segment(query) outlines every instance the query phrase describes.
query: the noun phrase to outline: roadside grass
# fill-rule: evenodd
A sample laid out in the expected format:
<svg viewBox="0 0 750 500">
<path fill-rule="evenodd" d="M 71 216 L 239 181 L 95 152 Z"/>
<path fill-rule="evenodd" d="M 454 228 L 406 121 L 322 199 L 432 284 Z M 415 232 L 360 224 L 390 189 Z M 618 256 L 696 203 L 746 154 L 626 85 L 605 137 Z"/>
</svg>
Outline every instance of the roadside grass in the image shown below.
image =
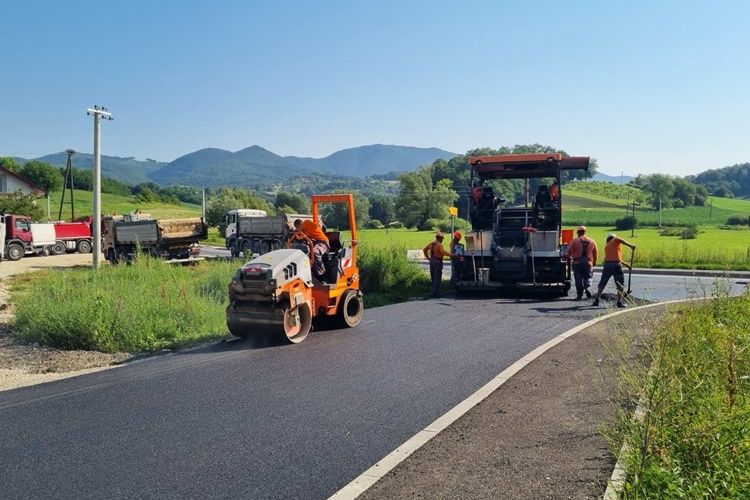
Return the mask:
<svg viewBox="0 0 750 500">
<path fill-rule="evenodd" d="M 15 310 L 15 324 L 21 339 L 57 348 L 91 350 L 106 352 L 133 352 L 183 348 L 228 336 L 224 312 L 228 301 L 227 285 L 244 259 L 211 259 L 189 267 L 169 265 L 162 261 L 144 256 L 128 266 L 103 265 L 98 272 L 86 267 L 41 271 L 12 277 L 11 288 Z M 408 300 L 416 295 L 426 295 L 429 289 L 429 277 L 420 267 L 407 261 L 404 245 L 395 251 L 391 248 L 361 248 L 359 254 L 361 282 L 366 307 L 370 308 Z"/>
<path fill-rule="evenodd" d="M 203 243 L 201 244 L 225 247 L 226 239 L 220 234 L 219 228 L 213 227 L 208 228 L 208 238 L 200 243 Z"/>
<path fill-rule="evenodd" d="M 632 406 L 623 408 L 617 422 L 605 431 L 628 475 L 619 498 L 634 499 L 667 498 L 750 498 L 750 347 L 750 294 L 732 298 L 727 288 L 717 280 L 710 299 L 670 309 L 654 324 L 652 337 L 646 340 L 640 336 L 638 323 L 623 335 L 623 345 L 642 343 L 635 357 L 628 357 L 626 347 L 620 363 L 621 401 L 639 402 L 639 411 L 633 412 Z"/>
<path fill-rule="evenodd" d="M 358 264 L 360 270 L 361 280 L 360 284 L 364 298 L 365 306 L 369 308 L 406 301 L 416 296 L 426 296 L 429 291 L 430 285 L 429 276 L 417 265 L 407 260 L 407 247 L 403 245 L 391 245 L 386 247 L 371 247 L 363 246 L 359 249 Z"/>
<path fill-rule="evenodd" d="M 228 298 L 226 287 L 239 263 L 233 261 L 202 263 L 198 266 L 188 267 L 173 266 L 151 258 L 141 258 L 129 266 L 104 266 L 97 272 L 87 268 L 42 271 L 35 273 L 33 281 L 22 276 L 14 281 L 13 292 L 16 305 L 16 324 L 21 338 L 49 346 L 67 349 L 97 350 L 102 352 L 145 351 L 180 348 L 227 336 L 225 309 Z"/>
</svg>

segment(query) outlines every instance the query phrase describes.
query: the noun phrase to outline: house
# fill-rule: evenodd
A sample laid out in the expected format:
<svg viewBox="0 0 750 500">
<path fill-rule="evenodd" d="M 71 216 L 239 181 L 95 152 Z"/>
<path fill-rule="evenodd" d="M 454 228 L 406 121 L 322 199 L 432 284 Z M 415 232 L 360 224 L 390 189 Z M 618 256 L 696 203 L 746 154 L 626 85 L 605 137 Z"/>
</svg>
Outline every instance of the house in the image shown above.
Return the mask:
<svg viewBox="0 0 750 500">
<path fill-rule="evenodd" d="M 0 198 L 5 198 L 19 190 L 25 195 L 32 195 L 36 198 L 47 197 L 47 191 L 12 171 L 0 165 Z"/>
</svg>

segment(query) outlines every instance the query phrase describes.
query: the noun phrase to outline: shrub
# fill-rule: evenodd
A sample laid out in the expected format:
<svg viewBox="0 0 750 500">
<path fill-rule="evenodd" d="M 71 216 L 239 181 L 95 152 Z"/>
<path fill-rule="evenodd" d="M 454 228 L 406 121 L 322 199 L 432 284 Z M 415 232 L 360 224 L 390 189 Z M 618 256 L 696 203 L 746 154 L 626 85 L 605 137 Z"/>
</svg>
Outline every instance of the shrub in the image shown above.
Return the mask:
<svg viewBox="0 0 750 500">
<path fill-rule="evenodd" d="M 743 225 L 747 225 L 748 223 L 748 218 L 745 216 L 741 214 L 734 214 L 729 217 L 728 218 L 726 224 L 729 225 L 734 225 L 738 226 Z"/>
<path fill-rule="evenodd" d="M 383 224 L 380 220 L 376 219 L 371 219 L 364 224 L 365 229 L 380 229 L 385 228 Z"/>
<path fill-rule="evenodd" d="M 361 278 L 361 287 L 368 307 L 375 305 L 403 301 L 416 294 L 425 293 L 429 287 L 429 276 L 418 265 L 407 260 L 407 249 L 405 245 L 393 245 L 386 248 L 375 248 L 364 246 L 359 247 L 358 262 Z"/>
<path fill-rule="evenodd" d="M 697 226 L 693 225 L 692 225 L 683 229 L 681 233 L 681 238 L 684 239 L 696 239 L 699 233 Z"/>
<path fill-rule="evenodd" d="M 632 217 L 633 216 L 629 216 L 616 220 L 615 225 L 616 229 L 621 230 L 628 230 L 633 229 L 638 227 L 636 218 Z"/>
<path fill-rule="evenodd" d="M 660 236 L 680 236 L 685 228 L 679 227 L 665 227 L 661 229 L 658 232 Z"/>
<path fill-rule="evenodd" d="M 719 187 L 713 191 L 712 196 L 727 198 L 730 198 L 728 199 L 734 198 L 734 195 L 732 191 L 725 187 Z"/>
<path fill-rule="evenodd" d="M 395 229 L 400 229 L 404 228 L 404 224 L 400 221 L 394 221 L 389 224 L 389 227 Z"/>
</svg>

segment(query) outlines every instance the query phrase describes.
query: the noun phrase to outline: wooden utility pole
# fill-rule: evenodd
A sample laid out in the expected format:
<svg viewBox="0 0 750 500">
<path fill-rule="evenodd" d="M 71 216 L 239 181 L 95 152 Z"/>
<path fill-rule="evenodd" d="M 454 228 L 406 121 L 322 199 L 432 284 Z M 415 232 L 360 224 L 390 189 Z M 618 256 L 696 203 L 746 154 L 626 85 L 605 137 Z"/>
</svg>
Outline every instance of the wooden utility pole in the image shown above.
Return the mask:
<svg viewBox="0 0 750 500">
<path fill-rule="evenodd" d="M 64 152 L 68 157 L 66 166 L 66 170 L 59 212 L 58 216 L 58 220 L 62 220 L 62 213 L 65 202 L 65 195 L 67 190 L 69 189 L 70 195 L 71 215 L 71 222 L 75 219 L 74 210 L 74 188 L 72 164 L 72 156 L 77 153 L 73 149 L 68 149 Z"/>
</svg>

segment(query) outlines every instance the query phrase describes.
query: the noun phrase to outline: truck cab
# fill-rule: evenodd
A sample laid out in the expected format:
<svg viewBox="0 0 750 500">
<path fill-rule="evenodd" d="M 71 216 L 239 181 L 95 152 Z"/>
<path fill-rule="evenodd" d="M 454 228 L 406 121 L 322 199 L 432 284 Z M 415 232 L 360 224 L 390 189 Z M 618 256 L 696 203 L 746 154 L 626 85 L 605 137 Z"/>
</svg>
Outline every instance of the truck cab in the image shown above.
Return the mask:
<svg viewBox="0 0 750 500">
<path fill-rule="evenodd" d="M 4 255 L 10 260 L 18 260 L 27 254 L 49 254 L 56 241 L 55 234 L 55 230 L 52 224 L 42 224 L 32 223 L 28 216 L 7 214 L 0 217 L 3 221 L 4 228 L 3 232 L 4 246 Z"/>
<path fill-rule="evenodd" d="M 237 234 L 237 227 L 238 217 L 267 217 L 267 211 L 256 209 L 234 209 L 229 211 L 228 211 L 224 218 L 224 222 L 226 227 L 225 234 L 225 238 L 228 240 Z"/>
</svg>

